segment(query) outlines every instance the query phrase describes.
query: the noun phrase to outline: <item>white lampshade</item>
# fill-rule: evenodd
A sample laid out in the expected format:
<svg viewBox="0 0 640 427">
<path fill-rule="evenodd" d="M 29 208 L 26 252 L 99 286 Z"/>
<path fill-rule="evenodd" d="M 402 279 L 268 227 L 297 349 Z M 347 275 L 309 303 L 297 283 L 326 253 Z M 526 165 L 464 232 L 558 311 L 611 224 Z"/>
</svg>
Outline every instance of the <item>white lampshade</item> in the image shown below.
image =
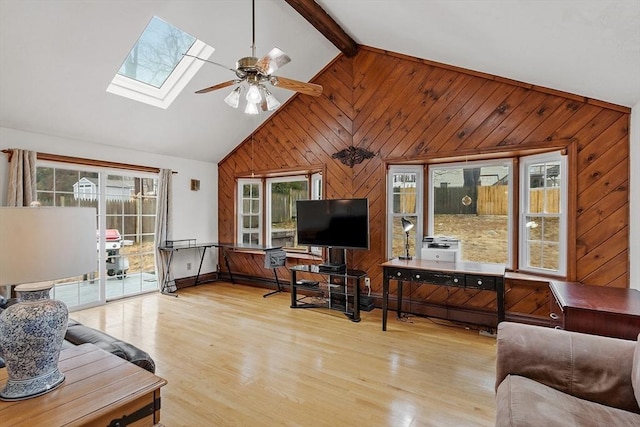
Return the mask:
<svg viewBox="0 0 640 427">
<path fill-rule="evenodd" d="M 265 88 L 265 94 L 267 105 L 267 110 L 269 111 L 273 111 L 278 108 L 281 104 L 269 90 Z"/>
<path fill-rule="evenodd" d="M 242 88 L 241 86 L 238 86 L 224 99 L 225 103 L 226 103 L 233 108 L 238 108 L 239 104 L 240 96 Z"/>
<path fill-rule="evenodd" d="M 246 114 L 255 115 L 259 114 L 258 105 L 257 107 L 258 104 L 251 102 L 248 101 L 244 111 Z"/>
<path fill-rule="evenodd" d="M 262 96 L 260 93 L 258 86 L 255 84 L 251 84 L 249 90 L 248 90 L 246 95 L 246 99 L 249 103 L 253 103 L 256 104 L 261 102 L 262 100 Z"/>
<path fill-rule="evenodd" d="M 0 207 L 0 285 L 15 285 L 26 283 L 49 281 L 80 275 L 95 271 L 97 267 L 96 224 L 96 208 L 64 207 Z"/>
</svg>

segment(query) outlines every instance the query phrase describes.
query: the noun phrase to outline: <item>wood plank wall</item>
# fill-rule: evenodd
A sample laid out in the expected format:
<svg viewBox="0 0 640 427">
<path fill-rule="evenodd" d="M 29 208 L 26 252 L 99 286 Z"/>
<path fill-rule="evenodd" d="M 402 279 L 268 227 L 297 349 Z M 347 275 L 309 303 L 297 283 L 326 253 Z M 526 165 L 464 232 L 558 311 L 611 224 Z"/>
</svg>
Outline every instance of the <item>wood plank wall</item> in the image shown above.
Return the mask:
<svg viewBox="0 0 640 427">
<path fill-rule="evenodd" d="M 364 46 L 354 58 L 339 57 L 312 81 L 325 87 L 322 97 L 296 96 L 272 116 L 255 134 L 253 142 L 249 138 L 219 164 L 219 241 L 232 241 L 235 235 L 235 178 L 253 173 L 324 168 L 325 198 L 364 197 L 370 200 L 371 246 L 370 251 L 351 251 L 349 265 L 367 271 L 372 279 L 372 294 L 381 295 L 382 280 L 379 264 L 385 260 L 385 169 L 389 162 L 413 161 L 426 163 L 444 159 L 461 159 L 478 154 L 488 157 L 553 148 L 566 148 L 571 158 L 571 237 L 569 255 L 569 279 L 600 286 L 629 287 L 629 109 L 574 95 L 370 48 Z M 412 288 L 405 303 L 412 311 L 426 313 L 443 305 L 480 310 L 495 310 L 495 294 L 423 285 Z M 540 289 L 515 289 L 519 282 L 513 281 L 507 292 L 507 312 L 516 315 L 539 315 L 547 299 L 540 297 Z M 272 271 L 264 270 L 261 255 L 231 255 L 232 270 L 243 275 L 273 278 Z M 375 157 L 351 168 L 332 158 L 333 154 L 352 145 L 376 152 Z M 285 267 L 277 271 L 286 281 L 289 277 Z"/>
</svg>

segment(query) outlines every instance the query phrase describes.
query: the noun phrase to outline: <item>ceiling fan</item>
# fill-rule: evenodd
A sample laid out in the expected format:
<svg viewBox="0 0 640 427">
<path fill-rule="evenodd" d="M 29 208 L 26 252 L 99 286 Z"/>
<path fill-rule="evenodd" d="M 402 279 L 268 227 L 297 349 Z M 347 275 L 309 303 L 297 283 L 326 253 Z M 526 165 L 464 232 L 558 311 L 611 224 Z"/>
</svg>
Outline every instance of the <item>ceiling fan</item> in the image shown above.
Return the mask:
<svg viewBox="0 0 640 427">
<path fill-rule="evenodd" d="M 224 68 L 234 72 L 237 78 L 196 91 L 197 94 L 207 93 L 233 85 L 238 85 L 225 99 L 226 104 L 234 108 L 238 108 L 244 86 L 248 87 L 245 97 L 247 102 L 245 110 L 246 114 L 259 114 L 258 106 L 264 111 L 272 111 L 279 107 L 280 103 L 267 88 L 265 84 L 268 83 L 274 86 L 313 96 L 320 96 L 323 90 L 322 86 L 273 75 L 277 70 L 291 61 L 290 57 L 276 46 L 262 58 L 255 57 L 255 0 L 252 0 L 252 37 L 251 56 L 241 58 L 237 60 L 235 69 L 226 66 L 213 61 L 193 56 L 198 59 Z"/>
</svg>

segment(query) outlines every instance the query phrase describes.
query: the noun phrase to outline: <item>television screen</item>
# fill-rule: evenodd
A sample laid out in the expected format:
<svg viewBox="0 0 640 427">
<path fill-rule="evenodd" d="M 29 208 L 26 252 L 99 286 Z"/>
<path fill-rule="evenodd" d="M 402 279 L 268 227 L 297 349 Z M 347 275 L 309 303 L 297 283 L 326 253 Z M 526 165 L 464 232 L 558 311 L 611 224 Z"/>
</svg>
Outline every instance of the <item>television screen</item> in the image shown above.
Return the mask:
<svg viewBox="0 0 640 427">
<path fill-rule="evenodd" d="M 298 245 L 352 249 L 369 249 L 369 224 L 368 199 L 329 199 L 327 200 L 298 200 L 296 205 L 297 213 L 297 225 Z"/>
</svg>

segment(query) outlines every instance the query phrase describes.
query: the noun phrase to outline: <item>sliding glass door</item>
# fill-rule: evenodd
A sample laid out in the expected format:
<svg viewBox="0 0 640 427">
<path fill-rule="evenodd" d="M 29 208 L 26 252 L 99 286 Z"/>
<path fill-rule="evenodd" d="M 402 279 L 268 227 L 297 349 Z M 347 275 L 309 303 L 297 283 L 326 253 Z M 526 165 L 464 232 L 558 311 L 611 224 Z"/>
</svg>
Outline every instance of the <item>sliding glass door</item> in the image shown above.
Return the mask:
<svg viewBox="0 0 640 427">
<path fill-rule="evenodd" d="M 44 206 L 54 206 L 58 207 L 77 206 L 94 207 L 96 211 L 96 249 L 98 253 L 98 264 L 95 271 L 86 275 L 56 281 L 51 297 L 64 301 L 71 310 L 101 304 L 108 300 L 155 290 L 157 286 L 154 252 L 154 237 L 156 210 L 157 177 L 153 174 L 135 173 L 90 168 L 85 166 L 38 162 L 37 173 L 38 201 Z M 60 250 L 64 250 L 64 242 L 60 242 Z"/>
<path fill-rule="evenodd" d="M 106 200 L 105 253 L 107 279 L 106 300 L 157 289 L 157 282 L 155 274 L 154 240 L 156 209 L 156 201 L 157 179 L 107 174 L 106 179 Z"/>
</svg>

